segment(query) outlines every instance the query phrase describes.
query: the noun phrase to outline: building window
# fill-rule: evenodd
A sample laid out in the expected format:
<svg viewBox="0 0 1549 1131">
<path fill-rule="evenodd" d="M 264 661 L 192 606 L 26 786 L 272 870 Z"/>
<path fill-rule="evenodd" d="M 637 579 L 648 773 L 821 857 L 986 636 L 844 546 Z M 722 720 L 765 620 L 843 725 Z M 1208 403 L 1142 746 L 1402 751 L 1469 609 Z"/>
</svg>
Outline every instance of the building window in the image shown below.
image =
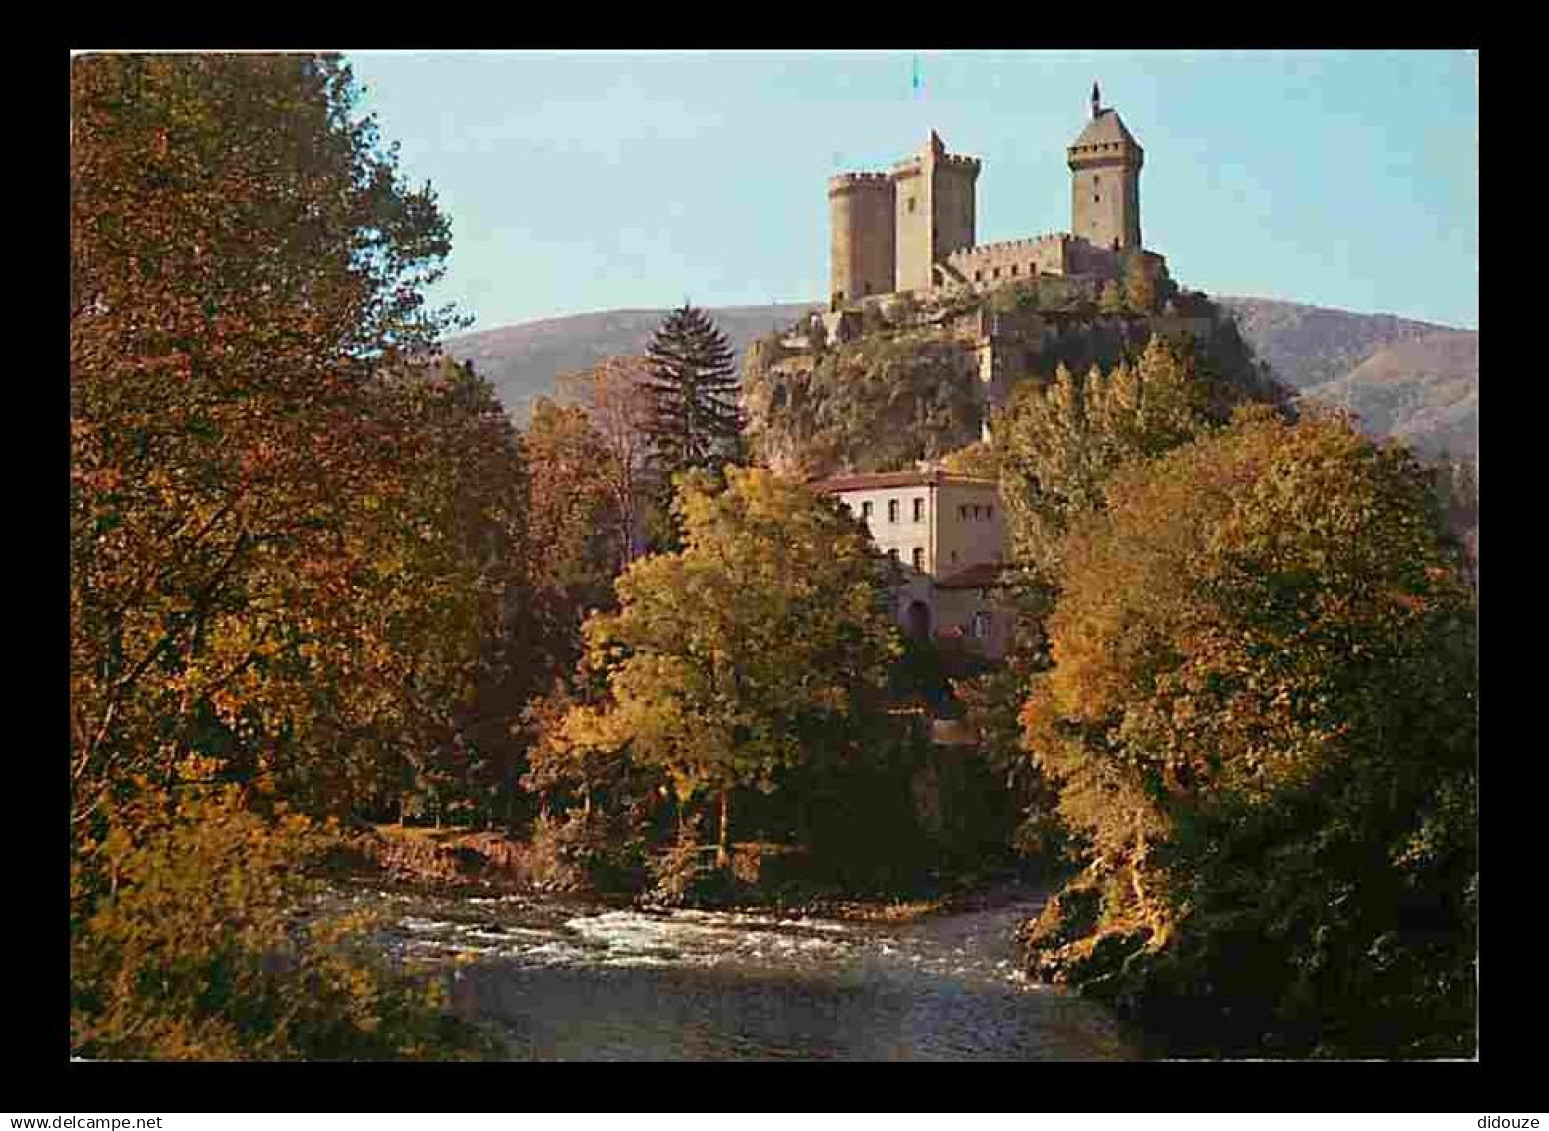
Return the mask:
<svg viewBox="0 0 1549 1131">
<path fill-rule="evenodd" d="M 873 504 L 871 500 L 862 501 L 861 508 L 862 519 L 868 520 L 872 517 L 873 509 Z"/>
<path fill-rule="evenodd" d="M 958 554 L 956 550 L 952 550 L 950 553 L 950 558 L 951 562 L 955 564 L 958 560 Z"/>
<path fill-rule="evenodd" d="M 998 279 L 1000 275 L 1000 269 L 995 267 L 992 271 L 992 279 Z"/>
<path fill-rule="evenodd" d="M 925 517 L 924 510 L 924 499 L 917 497 L 913 499 L 913 521 L 917 523 L 923 522 Z"/>
<path fill-rule="evenodd" d="M 924 572 L 925 568 L 925 548 L 917 547 L 912 550 L 912 564 L 914 569 L 919 572 Z"/>
<path fill-rule="evenodd" d="M 1093 180 L 1094 188 L 1098 187 L 1100 184 L 1100 175 L 1094 174 Z"/>
<path fill-rule="evenodd" d="M 899 504 L 897 499 L 888 501 L 888 519 L 890 523 L 897 523 L 899 516 Z"/>
<path fill-rule="evenodd" d="M 986 519 L 993 519 L 993 506 L 986 506 Z"/>
<path fill-rule="evenodd" d="M 959 510 L 960 520 L 966 521 L 968 517 L 968 513 L 969 509 L 967 505 L 960 505 Z"/>
<path fill-rule="evenodd" d="M 972 636 L 977 639 L 987 639 L 989 635 L 990 619 L 989 612 L 979 611 L 974 614 L 972 624 Z"/>
<path fill-rule="evenodd" d="M 914 213 L 916 209 L 916 201 L 914 197 L 906 198 L 907 210 L 910 214 Z"/>
<path fill-rule="evenodd" d="M 1011 265 L 1010 269 L 1010 275 L 1014 277 L 1018 274 L 1018 265 Z"/>
<path fill-rule="evenodd" d="M 900 559 L 899 551 L 897 547 L 893 547 L 888 550 L 888 555 L 894 562 L 898 562 Z"/>
<path fill-rule="evenodd" d="M 1100 195 L 1094 193 L 1094 203 L 1100 203 Z"/>
</svg>

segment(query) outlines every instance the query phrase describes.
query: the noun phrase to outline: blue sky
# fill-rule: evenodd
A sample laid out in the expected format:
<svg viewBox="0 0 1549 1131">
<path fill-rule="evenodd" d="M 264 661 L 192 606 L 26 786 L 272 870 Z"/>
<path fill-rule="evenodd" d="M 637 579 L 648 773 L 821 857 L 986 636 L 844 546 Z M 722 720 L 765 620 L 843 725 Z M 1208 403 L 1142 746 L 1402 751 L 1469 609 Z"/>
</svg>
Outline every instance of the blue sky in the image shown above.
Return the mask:
<svg viewBox="0 0 1549 1131">
<path fill-rule="evenodd" d="M 827 176 L 848 169 L 881 168 L 918 149 L 933 126 L 951 150 L 981 157 L 977 239 L 986 242 L 1069 229 L 1069 184 L 1063 149 L 1083 127 L 1093 79 L 1146 151 L 1141 187 L 1143 242 L 1164 255 L 1181 284 L 1213 293 L 1270 297 L 1477 328 L 1478 105 L 1477 55 L 1465 51 L 825 52 L 613 52 L 348 52 L 385 139 L 401 142 L 401 167 L 414 182 L 431 181 L 454 225 L 448 276 L 433 295 L 476 315 L 475 331 L 562 314 L 621 308 L 821 301 L 828 292 Z"/>
</svg>

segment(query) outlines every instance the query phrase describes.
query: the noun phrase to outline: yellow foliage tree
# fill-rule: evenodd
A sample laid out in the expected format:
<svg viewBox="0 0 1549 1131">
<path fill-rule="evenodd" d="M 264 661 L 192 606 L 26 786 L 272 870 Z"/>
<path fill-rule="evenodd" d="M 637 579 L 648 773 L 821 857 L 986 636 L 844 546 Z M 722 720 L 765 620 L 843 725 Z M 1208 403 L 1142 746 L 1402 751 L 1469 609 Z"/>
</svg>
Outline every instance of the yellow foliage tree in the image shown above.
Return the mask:
<svg viewBox="0 0 1549 1131">
<path fill-rule="evenodd" d="M 565 718 L 564 734 L 574 750 L 628 751 L 628 758 L 666 773 L 682 808 L 704 794 L 716 797 L 719 809 L 719 852 L 724 865 L 729 841 L 731 792 L 741 787 L 775 788 L 780 774 L 845 729 L 879 719 L 888 661 L 899 650 L 879 563 L 867 531 L 838 505 L 766 470 L 730 468 L 722 491 L 702 472 L 680 478 L 676 506 L 686 541 L 682 552 L 640 558 L 618 579 L 619 612 L 593 618 L 586 626 L 589 664 L 606 675 L 607 696 L 601 706 L 578 706 Z"/>
<path fill-rule="evenodd" d="M 1107 488 L 1105 509 L 1076 522 L 1061 546 L 1057 606 L 1049 623 L 1054 670 L 1036 678 L 1024 715 L 1026 746 L 1060 791 L 1059 813 L 1087 844 L 1087 871 L 1077 883 L 1101 890 L 1104 911 L 1095 931 L 1065 945 L 1066 969 L 1079 969 L 1103 935 L 1139 938 L 1148 954 L 1183 953 L 1208 982 L 1239 981 L 1218 964 L 1234 961 L 1267 979 L 1254 992 L 1278 1005 L 1266 1026 L 1322 1025 L 1365 994 L 1420 1026 L 1413 1003 L 1424 997 L 1454 1025 L 1467 1013 L 1472 835 L 1468 820 L 1475 738 L 1472 602 L 1459 546 L 1445 534 L 1431 477 L 1403 447 L 1374 445 L 1340 417 L 1315 417 L 1292 426 L 1263 407 L 1242 411 L 1231 429 L 1117 473 Z M 1425 901 L 1453 930 L 1445 957 L 1430 953 L 1427 933 L 1395 912 L 1412 899 Z M 1245 930 L 1264 949 L 1229 956 L 1216 946 L 1216 931 Z M 1391 964 L 1372 958 L 1385 945 L 1396 956 Z"/>
</svg>

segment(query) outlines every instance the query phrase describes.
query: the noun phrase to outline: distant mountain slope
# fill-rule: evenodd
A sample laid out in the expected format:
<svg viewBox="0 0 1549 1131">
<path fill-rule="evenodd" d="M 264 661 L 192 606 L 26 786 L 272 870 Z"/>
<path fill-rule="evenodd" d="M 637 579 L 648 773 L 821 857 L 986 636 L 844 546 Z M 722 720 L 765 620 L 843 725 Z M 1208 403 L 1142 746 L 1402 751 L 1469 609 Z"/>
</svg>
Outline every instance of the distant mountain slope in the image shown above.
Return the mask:
<svg viewBox="0 0 1549 1131">
<path fill-rule="evenodd" d="M 1222 296 L 1217 300 L 1234 314 L 1240 329 L 1260 358 L 1268 363 L 1281 381 L 1300 391 L 1341 378 L 1386 345 L 1443 332 L 1453 332 L 1456 328 L 1380 314 L 1363 314 L 1269 299 Z"/>
<path fill-rule="evenodd" d="M 1358 415 L 1364 428 L 1373 435 L 1395 435 L 1407 440 L 1416 450 L 1432 454 L 1442 451 L 1478 460 L 1478 334 L 1458 330 L 1397 342 L 1377 351 L 1342 377 L 1319 385 L 1308 394 L 1321 402 L 1347 407 Z"/>
<path fill-rule="evenodd" d="M 559 374 L 585 368 L 607 357 L 642 353 L 667 310 L 616 310 L 537 321 L 454 337 L 445 342 L 445 350 L 460 361 L 472 361 L 479 373 L 492 383 L 506 408 L 517 421 L 525 421 L 533 401 L 552 392 Z M 813 306 L 792 304 L 711 308 L 707 311 L 727 337 L 740 365 L 742 352 L 753 339 L 790 323 Z"/>
<path fill-rule="evenodd" d="M 1477 459 L 1478 332 L 1379 314 L 1364 314 L 1263 298 L 1220 297 L 1216 300 L 1232 311 L 1245 338 L 1281 380 L 1307 397 L 1353 409 L 1371 434 L 1402 436 L 1428 455 L 1444 449 Z M 552 392 L 558 374 L 586 367 L 605 357 L 642 352 L 666 310 L 617 310 L 531 322 L 452 338 L 445 345 L 453 357 L 471 361 L 493 384 L 513 418 L 524 422 L 534 399 Z M 711 308 L 710 312 L 740 357 L 749 342 L 772 329 L 787 326 L 816 303 Z"/>
</svg>

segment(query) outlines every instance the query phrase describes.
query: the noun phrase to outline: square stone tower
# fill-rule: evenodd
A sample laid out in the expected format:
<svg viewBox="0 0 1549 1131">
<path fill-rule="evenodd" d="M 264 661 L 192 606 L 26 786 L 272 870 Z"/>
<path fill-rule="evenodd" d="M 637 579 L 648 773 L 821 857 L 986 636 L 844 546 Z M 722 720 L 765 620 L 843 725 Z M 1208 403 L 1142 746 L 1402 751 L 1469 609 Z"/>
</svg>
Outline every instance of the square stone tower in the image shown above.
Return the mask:
<svg viewBox="0 0 1549 1131">
<path fill-rule="evenodd" d="M 1068 164 L 1072 174 L 1072 234 L 1106 250 L 1140 249 L 1141 245 L 1139 178 L 1144 156 L 1141 146 L 1128 131 L 1114 109 L 1100 107 L 1098 86 L 1094 84 L 1091 103 L 1092 118 L 1068 150 Z"/>
<path fill-rule="evenodd" d="M 939 136 L 932 130 L 923 152 L 895 165 L 892 176 L 895 187 L 896 213 L 895 290 L 900 291 L 926 291 L 934 285 L 934 266 L 952 252 L 975 245 L 975 190 L 981 164 L 976 158 L 948 154 Z"/>
</svg>

